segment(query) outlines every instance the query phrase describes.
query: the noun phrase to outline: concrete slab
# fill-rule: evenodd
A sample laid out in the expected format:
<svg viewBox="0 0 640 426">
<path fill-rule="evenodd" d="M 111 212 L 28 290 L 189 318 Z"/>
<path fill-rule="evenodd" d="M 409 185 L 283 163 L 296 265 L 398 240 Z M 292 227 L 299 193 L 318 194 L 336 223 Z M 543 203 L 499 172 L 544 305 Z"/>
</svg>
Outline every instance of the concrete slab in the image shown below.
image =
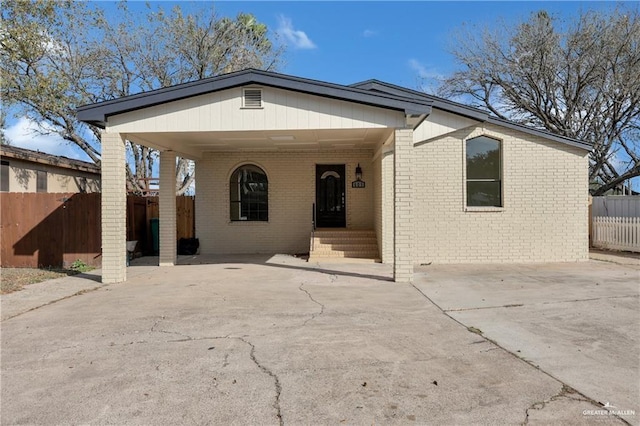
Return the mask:
<svg viewBox="0 0 640 426">
<path fill-rule="evenodd" d="M 5 320 L 26 312 L 71 296 L 80 293 L 93 290 L 103 286 L 100 282 L 100 270 L 95 270 L 87 273 L 50 280 L 25 286 L 22 290 L 0 296 L 0 320 Z"/>
<path fill-rule="evenodd" d="M 387 265 L 310 265 L 293 257 L 199 258 L 201 264 L 170 267 L 139 266 L 141 273 L 130 273 L 127 283 L 110 285 L 36 309 L 2 322 L 2 401 L 1 424 L 119 423 L 134 424 L 325 424 L 329 423 L 374 424 L 512 424 L 559 419 L 576 424 L 585 422 L 584 410 L 600 408 L 581 395 L 572 393 L 559 381 L 519 359 L 446 316 L 413 286 L 392 283 Z M 615 417 L 607 417 L 606 422 L 620 423 Z"/>
<path fill-rule="evenodd" d="M 576 264 L 514 265 L 474 265 L 436 266 L 422 268 L 416 285 L 450 316 L 465 325 L 480 330 L 482 334 L 506 349 L 601 404 L 611 403 L 619 410 L 635 411 L 634 415 L 622 416 L 634 425 L 640 422 L 640 268 L 596 261 Z"/>
<path fill-rule="evenodd" d="M 640 253 L 629 252 L 625 252 L 609 250 L 597 249 L 591 248 L 589 255 L 590 259 L 615 263 L 636 266 L 640 266 Z"/>
<path fill-rule="evenodd" d="M 22 290 L 0 296 L 0 322 L 9 319 L 27 312 L 72 296 L 95 290 L 103 286 L 101 282 L 101 269 L 96 269 L 88 272 L 70 276 L 63 277 L 25 286 Z M 129 268 L 128 273 L 132 276 L 145 272 L 145 268 Z"/>
</svg>

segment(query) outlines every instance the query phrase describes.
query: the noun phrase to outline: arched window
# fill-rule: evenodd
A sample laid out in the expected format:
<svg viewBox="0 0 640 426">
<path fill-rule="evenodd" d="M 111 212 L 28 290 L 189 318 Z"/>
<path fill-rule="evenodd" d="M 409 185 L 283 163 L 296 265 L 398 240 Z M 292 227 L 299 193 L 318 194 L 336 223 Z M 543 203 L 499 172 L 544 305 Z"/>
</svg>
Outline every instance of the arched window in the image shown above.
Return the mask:
<svg viewBox="0 0 640 426">
<path fill-rule="evenodd" d="M 501 141 L 484 136 L 480 136 L 466 141 L 466 165 L 467 205 L 472 207 L 480 206 L 502 207 L 502 186 Z"/>
<path fill-rule="evenodd" d="M 231 221 L 268 221 L 268 182 L 266 174 L 262 169 L 254 165 L 244 165 L 237 168 L 230 177 L 230 217 Z"/>
</svg>

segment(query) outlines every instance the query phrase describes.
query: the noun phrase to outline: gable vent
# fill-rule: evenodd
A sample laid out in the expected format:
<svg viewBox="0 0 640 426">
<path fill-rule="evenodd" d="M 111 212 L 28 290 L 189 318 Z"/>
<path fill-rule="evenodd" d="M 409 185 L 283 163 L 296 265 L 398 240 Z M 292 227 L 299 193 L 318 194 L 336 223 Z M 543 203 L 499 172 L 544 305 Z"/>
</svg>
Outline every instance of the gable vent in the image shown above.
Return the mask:
<svg viewBox="0 0 640 426">
<path fill-rule="evenodd" d="M 243 107 L 248 108 L 262 108 L 262 89 L 243 89 Z"/>
</svg>

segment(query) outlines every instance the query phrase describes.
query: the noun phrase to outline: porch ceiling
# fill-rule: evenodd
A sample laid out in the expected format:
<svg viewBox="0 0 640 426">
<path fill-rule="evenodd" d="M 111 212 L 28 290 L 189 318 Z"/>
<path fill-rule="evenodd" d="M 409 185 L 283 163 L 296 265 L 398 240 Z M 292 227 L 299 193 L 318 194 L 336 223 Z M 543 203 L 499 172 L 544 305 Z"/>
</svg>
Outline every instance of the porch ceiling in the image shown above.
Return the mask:
<svg viewBox="0 0 640 426">
<path fill-rule="evenodd" d="M 186 157 L 200 157 L 204 152 L 221 151 L 265 150 L 270 151 L 339 149 L 374 149 L 387 139 L 394 130 L 387 128 L 366 128 L 362 129 L 299 130 L 239 131 L 187 132 L 153 132 L 131 133 L 125 135 L 127 139 L 143 145 L 162 150 L 170 150 Z"/>
</svg>

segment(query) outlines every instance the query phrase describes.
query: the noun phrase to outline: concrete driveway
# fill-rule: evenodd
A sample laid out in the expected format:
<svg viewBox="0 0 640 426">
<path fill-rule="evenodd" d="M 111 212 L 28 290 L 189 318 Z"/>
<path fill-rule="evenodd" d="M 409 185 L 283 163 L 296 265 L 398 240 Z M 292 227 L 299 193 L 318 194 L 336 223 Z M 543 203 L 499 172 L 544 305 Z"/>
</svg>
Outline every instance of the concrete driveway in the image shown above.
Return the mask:
<svg viewBox="0 0 640 426">
<path fill-rule="evenodd" d="M 436 266 L 423 268 L 416 285 L 433 301 L 451 317 L 468 327 L 472 327 L 497 344 L 596 401 L 615 406 L 614 411 L 635 411 L 635 415 L 622 416 L 632 424 L 640 423 L 640 265 L 619 265 L 605 262 L 591 261 L 587 263 L 531 265 L 494 265 Z"/>
<path fill-rule="evenodd" d="M 616 416 L 583 414 L 598 411 L 601 405 L 451 319 L 413 286 L 391 283 L 389 267 L 382 265 L 312 265 L 287 256 L 253 257 L 238 259 L 219 258 L 199 259 L 200 265 L 168 267 L 132 266 L 127 283 L 104 286 L 15 316 L 2 322 L 1 424 L 305 424 L 497 424 L 546 423 L 582 424 L 586 422 L 622 423 Z M 4 297 L 3 308 L 20 299 L 11 295 Z M 430 284 L 419 282 L 422 290 L 432 294 Z M 616 366 L 607 361 L 598 367 L 605 370 Z M 633 334 L 633 325 L 629 324 L 620 332 Z M 611 398 L 610 402 L 623 406 L 622 399 Z M 487 335 L 491 328 L 478 324 Z M 637 341 L 629 346 L 637 354 Z"/>
</svg>

